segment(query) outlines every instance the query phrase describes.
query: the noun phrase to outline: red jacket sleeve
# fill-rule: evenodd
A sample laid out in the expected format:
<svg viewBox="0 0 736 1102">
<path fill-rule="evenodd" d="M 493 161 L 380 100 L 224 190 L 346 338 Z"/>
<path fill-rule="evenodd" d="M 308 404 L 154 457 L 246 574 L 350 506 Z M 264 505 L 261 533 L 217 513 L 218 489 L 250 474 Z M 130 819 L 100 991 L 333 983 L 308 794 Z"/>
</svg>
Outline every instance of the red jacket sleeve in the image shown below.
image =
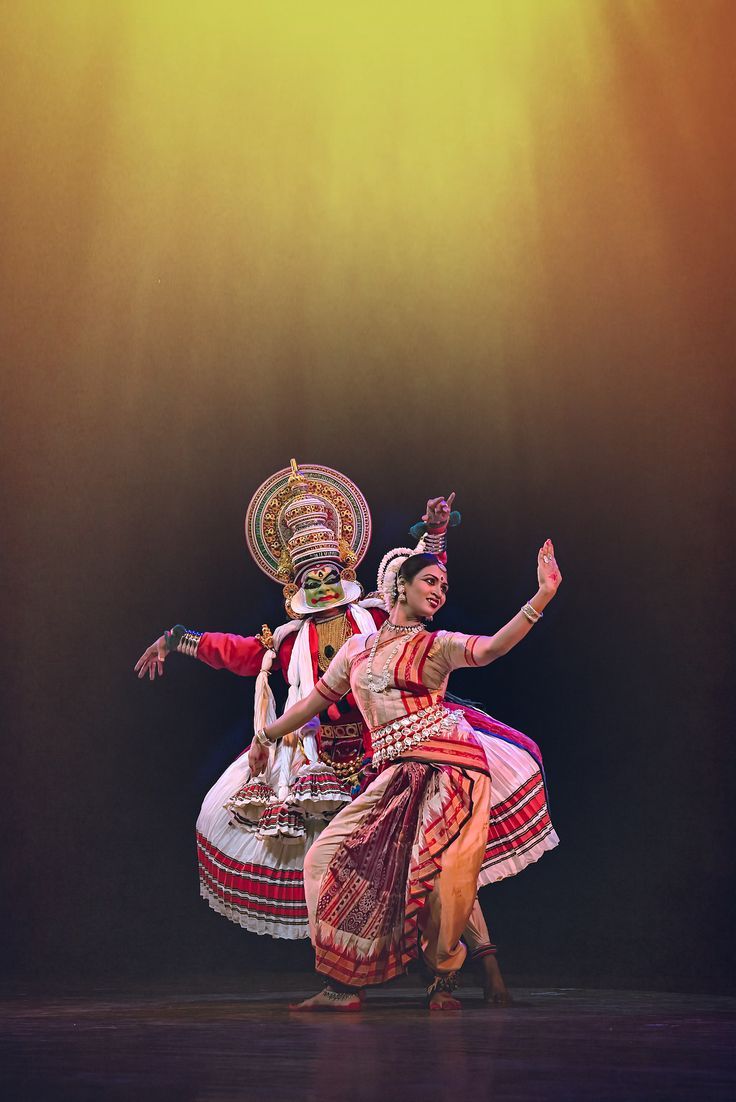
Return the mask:
<svg viewBox="0 0 736 1102">
<path fill-rule="evenodd" d="M 204 632 L 201 637 L 196 656 L 214 669 L 225 669 L 240 676 L 257 676 L 260 671 L 265 649 L 260 641 L 255 637 L 244 637 L 232 634 L 213 632 Z M 278 657 L 273 666 L 279 666 Z"/>
</svg>

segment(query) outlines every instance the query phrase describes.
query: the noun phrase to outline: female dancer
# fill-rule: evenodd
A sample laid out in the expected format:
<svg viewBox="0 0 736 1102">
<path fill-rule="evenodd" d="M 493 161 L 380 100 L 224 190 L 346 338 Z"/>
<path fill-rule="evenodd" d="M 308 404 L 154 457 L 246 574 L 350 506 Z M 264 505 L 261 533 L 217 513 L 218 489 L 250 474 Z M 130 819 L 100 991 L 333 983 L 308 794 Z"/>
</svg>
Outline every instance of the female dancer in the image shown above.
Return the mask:
<svg viewBox="0 0 736 1102">
<path fill-rule="evenodd" d="M 417 932 L 424 960 L 435 976 L 427 992 L 431 1010 L 460 1009 L 451 993 L 467 950 L 459 939 L 471 911 L 478 885 L 515 873 L 558 843 L 547 810 L 541 768 L 531 743 L 483 730 L 482 714 L 443 704 L 449 674 L 456 668 L 487 665 L 519 643 L 539 619 L 563 580 L 549 539 L 537 553 L 538 593 L 492 637 L 426 630 L 425 623 L 444 605 L 447 593 L 447 571 L 438 557 L 399 549 L 385 557 L 378 578 L 392 612 L 380 630 L 348 640 L 306 698 L 257 732 L 248 755 L 254 775 L 267 762 L 269 744 L 306 724 L 326 706 L 352 691 L 368 725 L 378 778 L 329 824 L 307 855 L 305 866 L 305 889 L 317 970 L 329 981 L 323 991 L 297 1007 L 303 1010 L 360 1010 L 362 988 L 400 975 L 417 951 Z"/>
</svg>

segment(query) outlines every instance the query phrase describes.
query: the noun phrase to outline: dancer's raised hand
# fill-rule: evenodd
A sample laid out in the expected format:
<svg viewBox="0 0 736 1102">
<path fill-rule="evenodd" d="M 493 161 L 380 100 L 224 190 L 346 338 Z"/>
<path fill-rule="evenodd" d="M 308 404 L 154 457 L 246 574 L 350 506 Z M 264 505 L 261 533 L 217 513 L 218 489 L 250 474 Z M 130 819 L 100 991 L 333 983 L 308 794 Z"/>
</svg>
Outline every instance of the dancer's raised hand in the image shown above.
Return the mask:
<svg viewBox="0 0 736 1102">
<path fill-rule="evenodd" d="M 134 671 L 137 672 L 139 678 L 143 678 L 148 674 L 149 680 L 153 681 L 157 676 L 163 676 L 163 664 L 169 652 L 167 647 L 165 635 L 162 636 L 149 646 L 135 664 Z"/>
<path fill-rule="evenodd" d="M 447 526 L 455 498 L 454 490 L 446 499 L 442 496 L 428 500 L 425 513 L 422 518 L 429 526 L 436 527 Z"/>
<path fill-rule="evenodd" d="M 552 539 L 547 539 L 538 552 L 537 574 L 539 587 L 553 597 L 562 581 L 562 574 L 556 559 Z"/>
</svg>

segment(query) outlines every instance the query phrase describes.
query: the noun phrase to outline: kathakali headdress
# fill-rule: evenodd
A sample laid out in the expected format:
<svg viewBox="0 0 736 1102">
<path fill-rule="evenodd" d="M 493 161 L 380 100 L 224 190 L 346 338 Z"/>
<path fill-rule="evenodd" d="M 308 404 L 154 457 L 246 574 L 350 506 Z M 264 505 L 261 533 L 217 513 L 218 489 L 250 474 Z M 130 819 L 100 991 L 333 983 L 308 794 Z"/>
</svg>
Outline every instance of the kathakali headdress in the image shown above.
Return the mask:
<svg viewBox="0 0 736 1102">
<path fill-rule="evenodd" d="M 331 608 L 355 602 L 362 596 L 362 587 L 357 583 L 355 570 L 365 555 L 371 536 L 371 515 L 364 497 L 356 485 L 340 472 L 324 466 L 308 464 L 298 465 L 292 458 L 291 466 L 274 474 L 259 487 L 248 506 L 245 521 L 246 544 L 258 566 L 271 578 L 282 583 L 287 614 L 294 619 L 314 612 L 303 587 L 305 578 L 330 567 L 338 572 L 343 596 L 333 600 Z"/>
</svg>

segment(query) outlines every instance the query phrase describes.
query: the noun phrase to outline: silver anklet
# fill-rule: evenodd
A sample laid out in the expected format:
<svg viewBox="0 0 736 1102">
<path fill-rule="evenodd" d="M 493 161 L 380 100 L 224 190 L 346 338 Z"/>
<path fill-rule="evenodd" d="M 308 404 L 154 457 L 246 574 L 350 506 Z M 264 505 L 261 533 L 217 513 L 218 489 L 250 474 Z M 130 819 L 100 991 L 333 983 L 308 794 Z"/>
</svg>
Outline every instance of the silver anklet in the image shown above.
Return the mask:
<svg viewBox="0 0 736 1102">
<path fill-rule="evenodd" d="M 325 987 L 321 993 L 333 1002 L 344 1002 L 359 997 L 357 991 L 336 991 L 329 987 Z"/>
</svg>

